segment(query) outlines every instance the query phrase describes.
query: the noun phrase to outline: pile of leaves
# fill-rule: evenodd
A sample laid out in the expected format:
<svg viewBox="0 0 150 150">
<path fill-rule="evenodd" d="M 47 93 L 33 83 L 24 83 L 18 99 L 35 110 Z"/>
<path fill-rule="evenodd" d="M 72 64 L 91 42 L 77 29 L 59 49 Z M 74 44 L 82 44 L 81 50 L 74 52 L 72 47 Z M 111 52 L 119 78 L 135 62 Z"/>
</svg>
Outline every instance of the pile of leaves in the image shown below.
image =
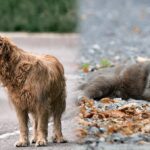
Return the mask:
<svg viewBox="0 0 150 150">
<path fill-rule="evenodd" d="M 150 143 L 150 106 L 149 102 L 140 101 L 136 100 L 132 100 L 126 101 L 119 98 L 114 99 L 108 98 L 104 98 L 99 101 L 95 101 L 91 99 L 85 98 L 87 97 L 82 97 L 82 98 L 79 102 L 80 112 L 78 117 L 79 127 L 77 134 L 79 137 L 80 141 L 85 141 L 91 139 L 97 140 L 101 142 L 107 142 L 112 143 L 116 142 L 123 143 L 131 143 L 131 142 L 144 144 L 142 143 Z"/>
</svg>

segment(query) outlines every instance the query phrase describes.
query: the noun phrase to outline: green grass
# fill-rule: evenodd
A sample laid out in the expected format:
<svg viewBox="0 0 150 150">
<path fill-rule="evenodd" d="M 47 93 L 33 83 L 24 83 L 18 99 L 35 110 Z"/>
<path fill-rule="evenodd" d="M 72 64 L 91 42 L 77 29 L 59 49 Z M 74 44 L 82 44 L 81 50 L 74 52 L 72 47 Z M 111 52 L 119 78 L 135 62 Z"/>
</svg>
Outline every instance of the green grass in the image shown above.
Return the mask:
<svg viewBox="0 0 150 150">
<path fill-rule="evenodd" d="M 101 59 L 100 62 L 100 66 L 105 68 L 106 67 L 110 67 L 112 65 L 110 61 L 107 59 Z"/>
<path fill-rule="evenodd" d="M 77 11 L 77 0 L 0 0 L 0 31 L 18 31 L 39 32 L 75 32 L 77 27 L 78 22 Z"/>
<path fill-rule="evenodd" d="M 83 67 L 85 69 L 86 67 L 86 69 L 89 68 L 90 64 L 88 63 L 83 63 L 82 65 L 82 69 Z"/>
</svg>

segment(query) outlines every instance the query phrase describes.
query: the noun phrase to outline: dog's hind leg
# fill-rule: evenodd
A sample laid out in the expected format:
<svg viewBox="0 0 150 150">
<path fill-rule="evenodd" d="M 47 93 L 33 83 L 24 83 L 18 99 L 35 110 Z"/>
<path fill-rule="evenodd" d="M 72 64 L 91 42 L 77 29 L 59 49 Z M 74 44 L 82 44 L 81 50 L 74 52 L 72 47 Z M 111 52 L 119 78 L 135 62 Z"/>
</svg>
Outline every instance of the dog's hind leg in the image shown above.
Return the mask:
<svg viewBox="0 0 150 150">
<path fill-rule="evenodd" d="M 52 139 L 54 143 L 66 143 L 67 142 L 64 138 L 62 133 L 61 122 L 61 115 L 56 114 L 55 116 L 55 113 L 53 117 L 55 118 L 53 118 L 54 122 L 53 131 L 53 135 Z"/>
<path fill-rule="evenodd" d="M 65 90 L 64 93 L 54 101 L 56 102 L 55 105 L 55 106 L 53 110 L 53 123 L 54 121 L 53 130 L 53 134 L 52 139 L 54 143 L 64 143 L 68 142 L 64 139 L 62 132 L 61 121 L 62 113 L 64 112 L 66 105 L 65 98 L 66 98 L 65 94 Z"/>
<path fill-rule="evenodd" d="M 37 127 L 37 137 L 36 146 L 46 146 L 47 144 L 48 127 L 48 123 L 49 115 L 46 109 L 45 111 L 44 108 L 40 110 L 39 109 L 38 116 L 38 120 L 37 124 L 38 122 Z"/>
<path fill-rule="evenodd" d="M 24 147 L 29 145 L 28 134 L 28 113 L 27 112 L 16 108 L 17 115 L 19 122 L 20 131 L 20 135 L 19 142 L 18 140 L 15 144 L 16 147 Z"/>
<path fill-rule="evenodd" d="M 38 123 L 37 116 L 36 114 L 32 113 L 33 125 L 33 133 L 31 141 L 32 144 L 36 143 L 37 139 L 37 127 Z"/>
</svg>

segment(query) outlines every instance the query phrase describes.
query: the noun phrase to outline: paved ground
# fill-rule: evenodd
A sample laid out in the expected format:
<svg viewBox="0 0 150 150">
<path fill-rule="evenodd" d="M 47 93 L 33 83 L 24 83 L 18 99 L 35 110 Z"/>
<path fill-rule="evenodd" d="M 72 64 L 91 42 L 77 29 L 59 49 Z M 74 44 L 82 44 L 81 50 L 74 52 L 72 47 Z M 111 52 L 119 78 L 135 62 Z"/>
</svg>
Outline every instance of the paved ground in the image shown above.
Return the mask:
<svg viewBox="0 0 150 150">
<path fill-rule="evenodd" d="M 75 148 L 79 146 L 76 143 L 75 130 L 76 122 L 75 117 L 77 113 L 77 109 L 74 105 L 74 92 L 76 88 L 76 84 L 78 77 L 76 74 L 77 65 L 76 62 L 76 58 L 78 55 L 79 46 L 78 41 L 78 35 L 63 35 L 41 34 L 42 35 L 34 34 L 25 34 L 27 33 L 21 34 L 7 34 L 1 33 L 0 35 L 5 35 L 11 38 L 13 42 L 17 44 L 20 47 L 31 52 L 39 54 L 50 54 L 54 55 L 60 59 L 64 66 L 67 79 L 67 88 L 68 92 L 67 103 L 67 108 L 62 121 L 63 131 L 65 138 L 69 140 L 69 142 L 70 143 L 58 145 L 60 144 L 52 144 L 50 141 L 50 135 L 52 134 L 49 134 L 49 143 L 48 147 L 42 148 L 43 149 L 68 149 L 77 149 Z M 3 88 L 1 86 L 0 91 L 0 145 L 0 150 L 8 150 L 13 149 L 13 145 L 17 139 L 18 137 L 18 125 L 15 113 L 12 106 L 11 105 Z M 52 125 L 50 121 L 49 128 L 49 133 L 51 133 Z M 33 145 L 32 148 L 25 148 L 28 149 L 34 149 Z"/>
</svg>

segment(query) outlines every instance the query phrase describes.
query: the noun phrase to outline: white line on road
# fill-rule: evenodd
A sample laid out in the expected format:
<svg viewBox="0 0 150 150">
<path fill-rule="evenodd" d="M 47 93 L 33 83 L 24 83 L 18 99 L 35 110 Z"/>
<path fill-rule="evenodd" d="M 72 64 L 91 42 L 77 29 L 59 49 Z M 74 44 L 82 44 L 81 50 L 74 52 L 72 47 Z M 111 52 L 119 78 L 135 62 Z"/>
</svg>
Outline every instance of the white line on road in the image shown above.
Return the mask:
<svg viewBox="0 0 150 150">
<path fill-rule="evenodd" d="M 19 133 L 19 131 L 15 131 L 13 132 L 7 133 L 0 135 L 0 139 L 4 139 L 11 136 L 18 135 Z"/>
</svg>

